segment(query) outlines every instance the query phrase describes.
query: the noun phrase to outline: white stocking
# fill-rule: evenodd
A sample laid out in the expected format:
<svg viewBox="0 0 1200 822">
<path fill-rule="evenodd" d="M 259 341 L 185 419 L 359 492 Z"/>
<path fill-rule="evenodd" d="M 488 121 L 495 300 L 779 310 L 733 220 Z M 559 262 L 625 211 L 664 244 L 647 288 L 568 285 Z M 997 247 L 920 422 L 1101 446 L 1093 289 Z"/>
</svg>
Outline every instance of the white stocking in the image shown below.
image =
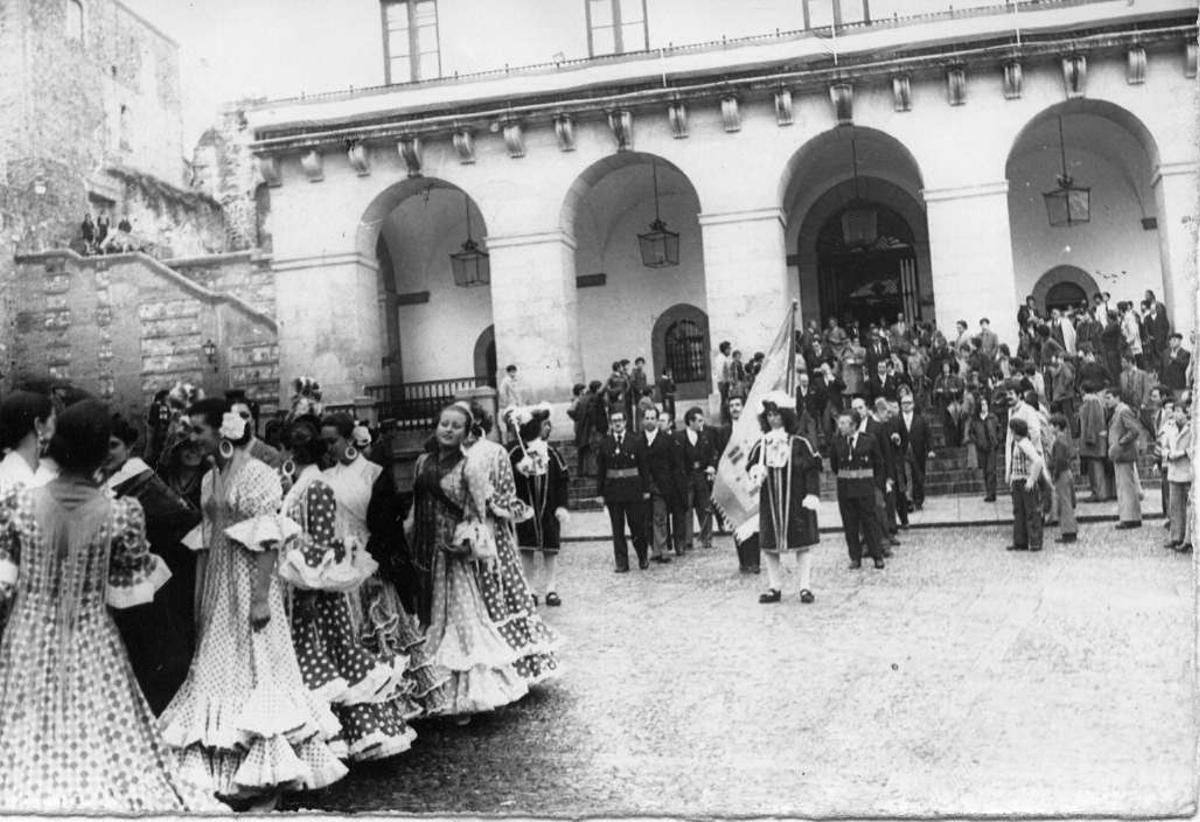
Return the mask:
<svg viewBox="0 0 1200 822">
<path fill-rule="evenodd" d="M 543 570 L 547 593 L 552 592 L 557 592 L 556 586 L 557 572 L 557 553 L 553 552 L 542 552 Z"/>
<path fill-rule="evenodd" d="M 535 586 L 536 576 L 536 563 L 535 552 L 531 550 L 521 549 L 520 554 L 521 562 L 526 582 L 532 592 L 536 597 L 537 591 Z"/>
<path fill-rule="evenodd" d="M 797 551 L 797 564 L 800 590 L 811 590 L 812 561 L 811 550 Z"/>
<path fill-rule="evenodd" d="M 783 587 L 783 576 L 781 560 L 778 552 L 763 551 L 762 556 L 765 561 L 769 585 L 771 589 L 782 591 Z"/>
</svg>

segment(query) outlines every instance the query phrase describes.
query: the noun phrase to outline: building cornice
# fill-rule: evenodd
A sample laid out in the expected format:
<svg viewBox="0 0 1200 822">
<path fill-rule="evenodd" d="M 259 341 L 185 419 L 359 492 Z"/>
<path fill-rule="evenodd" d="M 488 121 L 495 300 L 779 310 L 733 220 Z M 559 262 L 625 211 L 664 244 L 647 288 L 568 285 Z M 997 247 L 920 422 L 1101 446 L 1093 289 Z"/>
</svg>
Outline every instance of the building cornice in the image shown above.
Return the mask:
<svg viewBox="0 0 1200 822">
<path fill-rule="evenodd" d="M 1154 169 L 1151 180 L 1151 187 L 1157 186 L 1163 178 L 1184 175 L 1195 175 L 1200 173 L 1200 162 L 1192 161 L 1162 163 Z"/>
<path fill-rule="evenodd" d="M 730 224 L 776 220 L 782 225 L 786 225 L 786 215 L 783 209 L 775 207 L 754 209 L 725 212 L 706 212 L 698 215 L 698 221 L 701 227 Z"/>
<path fill-rule="evenodd" d="M 663 107 L 680 100 L 715 99 L 723 96 L 772 94 L 783 87 L 793 92 L 825 93 L 831 84 L 850 82 L 890 82 L 895 75 L 945 71 L 949 66 L 996 66 L 1004 62 L 1055 57 L 1064 53 L 1102 50 L 1196 39 L 1195 21 L 1143 23 L 1094 19 L 1090 26 L 1076 31 L 1048 31 L 1039 36 L 1034 20 L 1041 11 L 1021 14 L 1025 26 L 1019 39 L 1004 29 L 969 40 L 932 40 L 897 46 L 880 58 L 878 50 L 856 50 L 846 42 L 868 37 L 866 32 L 837 40 L 847 48 L 835 66 L 831 56 L 823 52 L 808 57 L 764 60 L 759 54 L 728 55 L 726 62 L 689 72 L 656 72 L 583 84 L 558 83 L 525 89 L 518 82 L 493 84 L 455 102 L 417 103 L 413 91 L 394 90 L 390 95 L 363 95 L 370 105 L 357 97 L 311 104 L 267 104 L 249 112 L 258 139 L 252 146 L 258 154 L 277 154 L 356 141 L 383 143 L 403 136 L 446 137 L 465 130 L 485 133 L 499 130 L 506 121 L 548 125 L 563 115 L 579 118 L 606 116 L 611 110 Z M 1108 3 L 1091 6 L 1097 15 Z"/>
<path fill-rule="evenodd" d="M 576 249 L 576 241 L 574 237 L 562 230 L 553 230 L 555 231 L 519 233 L 503 235 L 487 235 L 486 240 L 486 247 L 489 252 L 499 249 L 556 243 L 560 243 L 573 251 Z"/>
<path fill-rule="evenodd" d="M 336 253 L 310 255 L 273 260 L 271 267 L 275 272 L 352 265 L 362 266 L 374 271 L 378 271 L 378 261 L 356 252 L 340 252 Z"/>
<path fill-rule="evenodd" d="M 921 194 L 925 203 L 969 199 L 979 197 L 985 197 L 1007 195 L 1009 185 L 1007 180 L 965 186 L 929 189 L 923 189 Z"/>
</svg>

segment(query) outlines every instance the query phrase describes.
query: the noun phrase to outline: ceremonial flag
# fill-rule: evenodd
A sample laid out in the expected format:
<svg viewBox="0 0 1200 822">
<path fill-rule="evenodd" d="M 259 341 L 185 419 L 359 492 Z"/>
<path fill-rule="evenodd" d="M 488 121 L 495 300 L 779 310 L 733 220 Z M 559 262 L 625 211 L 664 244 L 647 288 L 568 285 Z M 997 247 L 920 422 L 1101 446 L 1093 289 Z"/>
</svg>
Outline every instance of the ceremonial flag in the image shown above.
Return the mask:
<svg viewBox="0 0 1200 822">
<path fill-rule="evenodd" d="M 771 347 L 767 353 L 744 405 L 742 416 L 734 423 L 729 441 L 721 457 L 713 488 L 713 501 L 725 520 L 733 526 L 736 541 L 743 542 L 758 532 L 758 493 L 752 489 L 747 470 L 747 461 L 751 447 L 762 435 L 758 418 L 762 411 L 762 397 L 774 391 L 784 391 L 794 396 L 796 346 L 795 339 L 797 302 L 793 301 Z"/>
</svg>

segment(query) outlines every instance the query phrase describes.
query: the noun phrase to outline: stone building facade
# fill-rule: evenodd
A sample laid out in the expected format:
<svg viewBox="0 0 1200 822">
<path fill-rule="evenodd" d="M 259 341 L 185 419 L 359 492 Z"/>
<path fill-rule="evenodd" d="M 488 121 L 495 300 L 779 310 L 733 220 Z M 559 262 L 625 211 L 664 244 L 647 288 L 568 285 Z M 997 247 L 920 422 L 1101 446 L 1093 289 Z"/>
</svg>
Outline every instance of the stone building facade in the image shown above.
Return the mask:
<svg viewBox="0 0 1200 822">
<path fill-rule="evenodd" d="M 213 158 L 186 156 L 182 134 L 182 97 L 177 44 L 117 0 L 21 0 L 0 5 L 0 292 L 4 321 L 0 333 L 0 385 L 26 375 L 66 380 L 106 398 L 138 421 L 152 393 L 183 379 L 218 393 L 231 387 L 245 388 L 271 408 L 277 402 L 279 381 L 275 335 L 273 275 L 259 248 L 256 171 L 248 153 L 249 136 L 240 117 L 224 115 L 207 137 L 221 148 Z M 129 219 L 138 253 L 82 257 L 81 221 L 88 214 L 108 214 L 113 232 L 122 218 Z M 202 351 L 208 340 L 218 347 L 212 363 Z M 210 158 L 209 174 L 195 173 Z"/>
<path fill-rule="evenodd" d="M 693 398 L 712 392 L 709 356 L 722 339 L 748 352 L 764 349 L 793 298 L 806 320 L 842 315 L 934 320 L 944 329 L 987 316 L 1003 340 L 1015 342 L 1017 306 L 1030 294 L 1045 302 L 1109 291 L 1115 302 L 1155 290 L 1185 334 L 1193 327 L 1196 257 L 1198 135 L 1196 5 L 1190 0 L 1048 0 L 1002 4 L 970 3 L 935 13 L 902 15 L 904 2 L 807 1 L 736 4 L 643 0 L 582 0 L 554 4 L 553 20 L 540 16 L 545 4 L 517 3 L 530 16 L 470 0 L 392 1 L 383 4 L 388 71 L 411 82 L 250 106 L 246 113 L 269 194 L 282 373 L 312 373 L 337 399 L 350 399 L 373 385 L 487 376 L 497 364 L 518 363 L 534 396 L 562 403 L 574 382 L 605 378 L 612 359 L 645 355 L 656 372 L 670 361 L 688 367 Z M 1055 188 L 1064 155 L 1070 177 L 1091 189 L 1090 223 L 1051 227 L 1042 195 Z M 454 284 L 449 257 L 469 235 L 490 254 L 490 285 L 469 289 Z M 678 266 L 644 268 L 637 241 L 658 215 L 681 238 Z M 872 214 L 871 243 L 848 244 L 844 221 L 864 208 Z M 524 21 L 519 38 L 489 38 L 498 14 Z M 613 19 L 637 48 L 613 55 Z M 480 65 L 479 43 L 494 62 Z M 421 49 L 439 42 L 437 60 Z"/>
</svg>

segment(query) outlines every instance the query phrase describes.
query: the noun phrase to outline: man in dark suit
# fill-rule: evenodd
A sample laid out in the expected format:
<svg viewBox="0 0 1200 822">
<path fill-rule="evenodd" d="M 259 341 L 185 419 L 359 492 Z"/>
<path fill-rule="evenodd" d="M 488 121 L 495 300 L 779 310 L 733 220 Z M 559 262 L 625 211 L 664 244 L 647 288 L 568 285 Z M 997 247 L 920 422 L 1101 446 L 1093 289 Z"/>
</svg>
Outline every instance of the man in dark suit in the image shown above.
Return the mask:
<svg viewBox="0 0 1200 822">
<path fill-rule="evenodd" d="M 915 410 L 914 398 L 911 393 L 902 393 L 900 400 L 900 413 L 898 418 L 901 441 L 901 453 L 911 476 L 911 499 L 915 510 L 922 510 L 925 496 L 924 483 L 931 442 L 928 424 L 921 413 Z"/>
<path fill-rule="evenodd" d="M 882 422 L 869 411 L 865 399 L 856 396 L 852 402 L 852 408 L 858 421 L 858 430 L 862 433 L 870 434 L 881 454 L 881 464 L 875 491 L 875 509 L 885 557 L 890 555 L 890 546 L 900 545 L 899 541 L 889 534 L 889 519 L 887 511 L 887 496 L 895 491 L 895 469 L 890 437 Z"/>
<path fill-rule="evenodd" d="M 872 402 L 882 397 L 888 400 L 897 400 L 900 380 L 891 368 L 890 360 L 878 362 L 875 372 L 869 377 L 868 392 Z"/>
<path fill-rule="evenodd" d="M 685 428 L 675 435 L 681 447 L 686 475 L 684 536 L 685 550 L 690 551 L 694 546 L 694 516 L 700 521 L 700 545 L 706 549 L 712 548 L 713 516 L 711 494 L 719 459 L 719 455 L 712 434 L 706 427 L 702 409 L 697 406 L 689 409 L 684 416 Z"/>
<path fill-rule="evenodd" d="M 865 536 L 866 549 L 876 568 L 885 568 L 881 535 L 876 510 L 876 482 L 883 472 L 883 459 L 878 443 L 872 435 L 860 430 L 860 421 L 854 412 L 840 414 L 837 419 L 837 433 L 830 449 L 831 470 L 837 475 L 837 497 L 852 569 L 861 569 L 864 539 L 860 539 L 860 533 Z"/>
<path fill-rule="evenodd" d="M 1179 393 L 1187 389 L 1190 360 L 1191 354 L 1182 347 L 1183 336 L 1178 333 L 1171 333 L 1168 338 L 1168 349 L 1161 359 L 1160 370 L 1160 383 L 1173 391 L 1175 396 L 1179 398 Z"/>
<path fill-rule="evenodd" d="M 651 560 L 667 564 L 672 558 L 666 553 L 670 535 L 674 532 L 673 544 L 677 557 L 684 554 L 685 477 L 682 450 L 669 433 L 660 430 L 657 408 L 646 409 L 643 418 L 642 444 L 646 458 L 646 468 L 650 483 L 651 521 L 647 530 L 647 538 L 651 540 Z"/>
<path fill-rule="evenodd" d="M 890 348 L 886 339 L 882 335 L 878 326 L 872 322 L 867 337 L 864 343 L 866 373 L 870 376 L 874 376 L 877 372 L 878 364 L 890 358 Z"/>
<path fill-rule="evenodd" d="M 647 512 L 650 484 L 642 438 L 627 433 L 624 410 L 618 405 L 612 409 L 609 418 L 610 433 L 602 440 L 597 451 L 597 492 L 603 499 L 609 514 L 613 538 L 615 570 L 618 574 L 630 571 L 625 529 L 627 524 L 631 534 L 640 569 L 649 568 L 646 539 L 647 529 Z"/>
</svg>

